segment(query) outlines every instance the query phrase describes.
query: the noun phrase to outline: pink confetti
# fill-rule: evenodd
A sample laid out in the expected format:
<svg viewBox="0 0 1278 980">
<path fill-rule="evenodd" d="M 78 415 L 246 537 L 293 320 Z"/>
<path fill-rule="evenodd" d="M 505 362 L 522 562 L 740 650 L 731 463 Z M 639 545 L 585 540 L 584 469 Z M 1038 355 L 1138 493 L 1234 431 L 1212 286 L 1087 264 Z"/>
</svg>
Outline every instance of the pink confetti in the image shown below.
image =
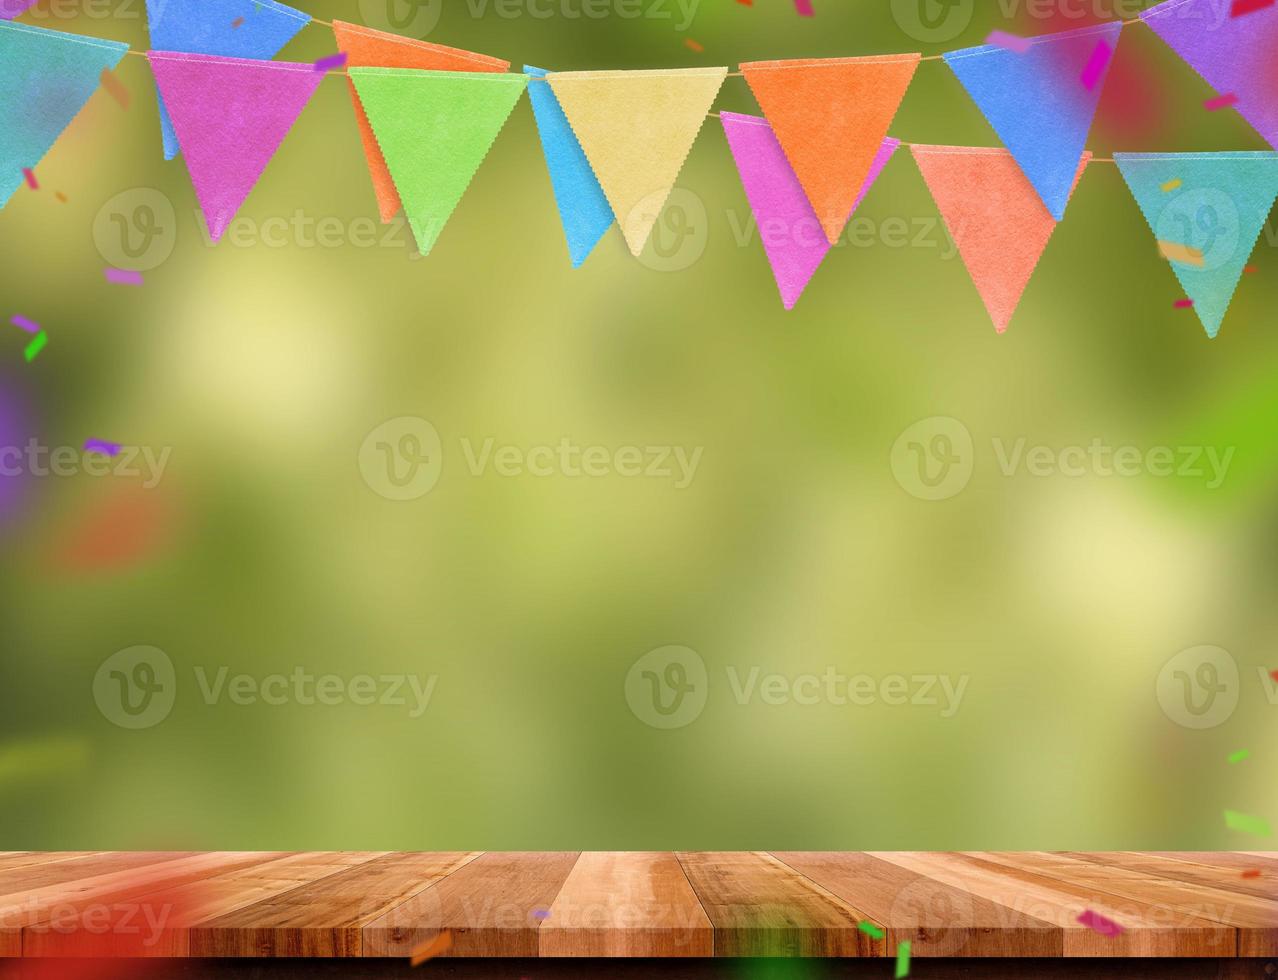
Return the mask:
<svg viewBox="0 0 1278 980">
<path fill-rule="evenodd" d="M 1090 910 L 1087 910 L 1077 918 L 1078 922 L 1086 926 L 1099 934 L 1111 937 L 1116 936 L 1125 931 L 1122 926 Z"/>
<path fill-rule="evenodd" d="M 1228 93 L 1209 99 L 1204 102 L 1204 110 L 1212 111 L 1231 106 L 1237 104 L 1238 100 L 1237 96 L 1233 93 Z"/>
<path fill-rule="evenodd" d="M 108 267 L 105 271 L 105 277 L 107 281 L 113 284 L 128 285 L 134 285 L 139 286 L 143 285 L 143 278 L 141 273 L 135 271 L 121 270 Z"/>
<path fill-rule="evenodd" d="M 814 16 L 814 11 L 812 5 L 812 0 L 795 0 L 795 6 L 799 16 L 810 17 Z"/>
<path fill-rule="evenodd" d="M 1193 307 L 1194 303 L 1193 299 L 1181 299 L 1174 302 L 1174 308 L 1181 309 Z"/>
<path fill-rule="evenodd" d="M 1114 51 L 1106 40 L 1102 39 L 1097 42 L 1079 79 L 1087 90 L 1093 90 L 1104 72 Z"/>
<path fill-rule="evenodd" d="M 29 187 L 34 190 L 38 189 L 39 185 L 33 171 L 29 168 L 22 168 L 22 172 Z"/>
<path fill-rule="evenodd" d="M 987 37 L 985 43 L 1007 49 L 1019 54 L 1023 54 L 1029 51 L 1032 45 L 1031 39 L 1018 36 L 1001 31 L 995 30 Z"/>
</svg>

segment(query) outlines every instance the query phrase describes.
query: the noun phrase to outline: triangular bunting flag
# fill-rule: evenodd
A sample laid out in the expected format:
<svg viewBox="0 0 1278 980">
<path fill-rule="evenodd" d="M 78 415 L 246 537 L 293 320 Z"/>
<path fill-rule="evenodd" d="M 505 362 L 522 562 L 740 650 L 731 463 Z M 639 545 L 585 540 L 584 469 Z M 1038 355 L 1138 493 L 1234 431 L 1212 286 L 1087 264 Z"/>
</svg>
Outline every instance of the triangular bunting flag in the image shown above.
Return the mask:
<svg viewBox="0 0 1278 980">
<path fill-rule="evenodd" d="M 916 53 L 870 57 L 796 60 L 745 63 L 739 66 L 816 212 L 831 245 L 838 240 L 922 56 Z"/>
<path fill-rule="evenodd" d="M 310 15 L 272 0 L 145 0 L 151 49 L 259 60 L 270 60 L 311 20 Z M 167 161 L 176 157 L 181 149 L 162 97 L 159 106 L 164 155 Z"/>
<path fill-rule="evenodd" d="M 579 268 L 614 221 L 611 207 L 549 83 L 537 82 L 530 85 L 529 94 L 573 268 Z M 524 71 L 534 79 L 544 79 L 547 73 L 542 69 L 524 65 Z"/>
<path fill-rule="evenodd" d="M 362 67 L 349 72 L 397 189 L 421 254 L 428 254 L 509 116 L 529 80 L 522 74 L 424 71 Z"/>
<path fill-rule="evenodd" d="M 1005 331 L 1057 223 L 1010 153 L 1002 148 L 915 145 L 910 148 L 953 240 L 998 332 Z M 1076 166 L 1072 191 L 1091 157 L 1087 152 Z"/>
<path fill-rule="evenodd" d="M 727 67 L 662 70 L 562 72 L 549 74 L 551 86 L 611 206 L 632 254 L 640 255 L 727 74 Z"/>
<path fill-rule="evenodd" d="M 768 121 L 759 117 L 723 111 L 721 120 L 785 308 L 791 310 L 831 248 L 823 228 Z M 852 206 L 854 211 L 898 146 L 899 140 L 888 138 L 881 145 L 872 163 L 870 171 Z"/>
<path fill-rule="evenodd" d="M 510 63 L 501 59 L 403 37 L 340 21 L 333 21 L 333 28 L 338 49 L 348 55 L 347 66 L 398 68 L 460 72 L 504 73 L 509 71 Z M 352 80 L 348 79 L 353 103 L 382 222 L 390 222 L 402 205 Z"/>
<path fill-rule="evenodd" d="M 23 168 L 34 169 L 96 89 L 103 69 L 114 68 L 129 48 L 126 44 L 57 32 L 4 20 L 0 22 L 0 110 L 0 208 L 24 181 Z"/>
<path fill-rule="evenodd" d="M 1222 95 L 1231 94 L 1238 98 L 1234 108 L 1273 146 L 1278 149 L 1278 87 L 1274 72 L 1274 56 L 1278 49 L 1278 6 L 1269 5 L 1238 17 L 1226 16 L 1219 2 L 1208 0 L 1169 0 L 1141 13 L 1141 18 L 1184 60 Z"/>
<path fill-rule="evenodd" d="M 1054 219 L 1062 219 L 1123 23 L 1114 22 L 1031 39 L 1025 54 L 992 44 L 946 53 L 944 58 L 1038 192 Z"/>
<path fill-rule="evenodd" d="M 147 54 L 161 95 L 168 107 L 211 239 L 217 242 L 324 77 L 309 64 L 249 60 L 153 50 Z"/>
<path fill-rule="evenodd" d="M 1278 194 L 1278 154 L 1266 151 L 1169 154 L 1115 153 L 1115 160 L 1159 243 L 1186 248 L 1186 255 L 1169 260 L 1209 337 L 1215 337 L 1260 233 Z"/>
<path fill-rule="evenodd" d="M 11 20 L 15 18 L 35 3 L 37 0 L 0 0 L 0 19 Z"/>
</svg>

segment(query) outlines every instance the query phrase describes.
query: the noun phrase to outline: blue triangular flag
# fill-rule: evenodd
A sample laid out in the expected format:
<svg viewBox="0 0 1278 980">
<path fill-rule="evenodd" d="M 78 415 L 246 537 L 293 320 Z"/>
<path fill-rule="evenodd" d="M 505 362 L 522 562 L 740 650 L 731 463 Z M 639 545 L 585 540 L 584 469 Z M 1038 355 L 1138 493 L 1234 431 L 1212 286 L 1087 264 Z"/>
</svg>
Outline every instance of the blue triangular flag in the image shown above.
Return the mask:
<svg viewBox="0 0 1278 980">
<path fill-rule="evenodd" d="M 272 0 L 146 0 L 151 49 L 261 60 L 271 60 L 311 19 L 310 15 Z M 157 92 L 165 159 L 172 160 L 179 152 L 178 141 L 162 99 Z"/>
<path fill-rule="evenodd" d="M 98 87 L 102 70 L 114 68 L 129 48 L 126 44 L 49 30 L 0 19 L 0 113 L 0 208 L 24 181 L 23 168 L 34 169 Z"/>
<path fill-rule="evenodd" d="M 1171 264 L 1209 337 L 1215 337 L 1260 233 L 1278 195 L 1278 153 L 1268 151 L 1169 154 L 1116 153 L 1114 158 L 1156 238 L 1163 243 L 1185 246 L 1200 254 L 1189 261 L 1171 260 Z"/>
<path fill-rule="evenodd" d="M 601 187 L 549 83 L 535 82 L 527 86 L 573 267 L 579 268 L 614 221 L 614 215 Z M 547 71 L 524 65 L 524 73 L 536 78 L 545 78 Z"/>
<path fill-rule="evenodd" d="M 1109 66 L 1123 24 L 1116 22 L 1033 38 L 1025 54 L 992 44 L 945 53 L 944 58 L 1044 201 L 1053 218 L 1061 220 L 1072 189 Z"/>
</svg>

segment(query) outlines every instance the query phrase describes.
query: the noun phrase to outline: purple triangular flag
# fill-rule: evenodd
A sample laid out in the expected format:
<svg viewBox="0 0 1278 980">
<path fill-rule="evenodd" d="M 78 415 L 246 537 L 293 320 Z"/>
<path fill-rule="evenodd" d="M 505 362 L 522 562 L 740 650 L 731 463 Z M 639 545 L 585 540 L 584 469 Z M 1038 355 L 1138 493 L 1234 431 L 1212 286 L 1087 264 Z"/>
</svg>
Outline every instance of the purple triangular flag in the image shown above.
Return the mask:
<svg viewBox="0 0 1278 980">
<path fill-rule="evenodd" d="M 1168 0 L 1140 14 L 1148 26 L 1221 95 L 1233 94 L 1237 97 L 1236 109 L 1271 146 L 1278 150 L 1278 103 L 1273 90 L 1273 59 L 1278 47 L 1278 6 L 1270 5 L 1240 16 L 1230 16 L 1227 8 L 1212 0 Z"/>
<path fill-rule="evenodd" d="M 326 74 L 310 64 L 262 61 L 206 55 L 151 51 L 148 56 L 159 90 L 174 125 L 211 239 L 217 242 Z"/>
<path fill-rule="evenodd" d="M 831 247 L 814 210 L 768 121 L 763 118 L 724 111 L 721 120 L 785 308 L 792 309 Z M 883 141 L 852 207 L 853 213 L 898 146 L 900 141 L 889 137 Z"/>
</svg>

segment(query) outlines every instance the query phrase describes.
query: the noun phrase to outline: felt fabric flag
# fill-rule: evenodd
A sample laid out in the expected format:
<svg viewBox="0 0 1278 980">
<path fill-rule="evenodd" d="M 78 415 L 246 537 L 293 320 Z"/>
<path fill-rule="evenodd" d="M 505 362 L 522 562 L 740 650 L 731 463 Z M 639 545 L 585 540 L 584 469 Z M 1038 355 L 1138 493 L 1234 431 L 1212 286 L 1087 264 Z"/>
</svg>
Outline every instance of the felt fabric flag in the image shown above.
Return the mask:
<svg viewBox="0 0 1278 980">
<path fill-rule="evenodd" d="M 152 50 L 147 55 L 160 92 L 169 110 L 211 239 L 217 241 L 250 192 L 325 75 L 310 64 L 264 61 Z"/>
<path fill-rule="evenodd" d="M 498 58 L 403 37 L 340 21 L 333 21 L 333 28 L 338 49 L 348 54 L 348 66 L 398 68 L 447 71 L 504 73 L 509 71 L 510 63 Z M 400 199 L 364 109 L 359 100 L 353 79 L 347 78 L 382 222 L 389 222 L 401 208 Z"/>
<path fill-rule="evenodd" d="M 529 94 L 573 268 L 579 268 L 614 221 L 611 207 L 550 85 L 543 82 L 530 83 Z M 535 79 L 546 77 L 546 70 L 524 65 L 524 72 Z"/>
<path fill-rule="evenodd" d="M 37 0 L 0 0 L 0 19 L 11 20 L 15 18 L 35 3 Z"/>
<path fill-rule="evenodd" d="M 809 59 L 745 63 L 739 67 L 781 144 L 818 217 L 831 244 L 837 241 L 920 61 L 920 53 L 853 58 Z"/>
<path fill-rule="evenodd" d="M 915 144 L 910 149 L 998 333 L 1005 331 L 1057 223 L 1011 154 L 1003 148 L 988 148 L 922 145 Z M 1075 169 L 1072 191 L 1092 155 L 1086 151 Z"/>
<path fill-rule="evenodd" d="M 272 0 L 145 0 L 151 49 L 261 60 L 271 60 L 311 19 L 310 15 Z M 161 96 L 159 105 L 164 156 L 167 161 L 176 157 L 181 149 L 164 101 Z"/>
<path fill-rule="evenodd" d="M 1278 81 L 1274 68 L 1274 54 L 1278 49 L 1278 6 L 1271 5 L 1239 17 L 1226 16 L 1220 5 L 1209 0 L 1168 0 L 1141 13 L 1141 19 L 1184 60 L 1220 93 L 1234 94 L 1237 98 L 1236 109 L 1271 146 L 1278 148 Z"/>
<path fill-rule="evenodd" d="M 34 169 L 96 89 L 103 69 L 114 68 L 129 48 L 126 44 L 63 33 L 4 20 L 0 22 L 0 203 L 1 208 L 24 181 L 23 168 Z"/>
<path fill-rule="evenodd" d="M 721 120 L 785 308 L 791 310 L 831 248 L 823 228 L 768 121 L 759 117 L 722 111 Z M 883 141 L 852 207 L 853 212 L 899 145 L 899 140 L 888 138 Z"/>
<path fill-rule="evenodd" d="M 348 70 L 402 202 L 421 254 L 428 254 L 515 106 L 529 79 L 524 74 L 455 72 L 357 67 Z"/>
<path fill-rule="evenodd" d="M 1018 163 L 1056 221 L 1063 217 L 1110 64 L 1095 57 L 1102 42 L 1111 52 L 1117 45 L 1122 23 L 1116 22 L 1033 38 L 1029 50 L 1023 54 L 990 44 L 944 54 L 946 61 Z M 1084 72 L 1089 74 L 1090 85 L 1084 83 Z"/>
<path fill-rule="evenodd" d="M 665 70 L 553 72 L 549 82 L 604 192 L 633 255 L 640 255 L 729 70 L 724 67 Z"/>
<path fill-rule="evenodd" d="M 1215 337 L 1243 272 L 1278 194 L 1278 154 L 1265 151 L 1170 154 L 1115 153 L 1115 160 L 1157 240 L 1196 249 L 1202 256 L 1201 264 L 1170 263 L 1209 337 Z M 1181 183 L 1169 193 L 1161 188 L 1175 178 Z"/>
</svg>

